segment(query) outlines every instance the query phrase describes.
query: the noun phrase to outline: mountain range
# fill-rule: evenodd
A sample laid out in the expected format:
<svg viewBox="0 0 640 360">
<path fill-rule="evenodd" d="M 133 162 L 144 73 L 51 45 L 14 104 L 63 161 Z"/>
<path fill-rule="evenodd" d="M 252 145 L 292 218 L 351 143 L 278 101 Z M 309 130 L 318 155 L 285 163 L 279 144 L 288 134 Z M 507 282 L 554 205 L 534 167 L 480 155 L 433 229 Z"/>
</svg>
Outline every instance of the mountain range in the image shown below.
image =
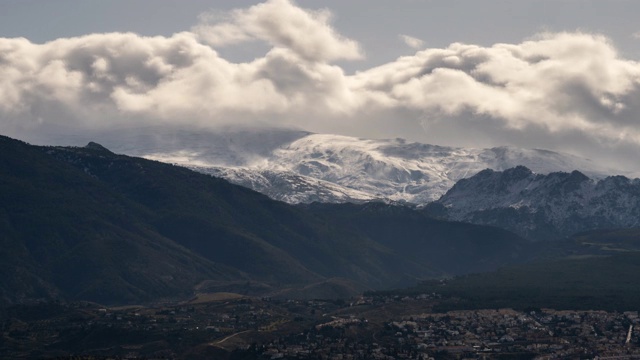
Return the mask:
<svg viewBox="0 0 640 360">
<path fill-rule="evenodd" d="M 36 146 L 0 136 L 0 231 L 3 235 L 0 250 L 0 300 L 3 304 L 38 299 L 87 300 L 110 304 L 157 301 L 191 296 L 197 291 L 226 291 L 241 288 L 275 296 L 283 290 L 292 295 L 292 289 L 302 288 L 318 297 L 316 289 L 329 288 L 341 294 L 354 294 L 366 289 L 380 289 L 407 285 L 426 278 L 494 269 L 505 264 L 527 260 L 529 242 L 510 232 L 497 228 L 433 219 L 425 211 L 382 203 L 333 205 L 320 203 L 310 207 L 292 206 L 227 181 L 170 164 L 116 154 L 96 143 L 81 147 Z"/>
<path fill-rule="evenodd" d="M 329 203 L 358 202 L 380 200 L 418 204 L 424 204 L 438 199 L 459 180 L 473 175 L 487 168 L 499 171 L 522 165 L 539 174 L 578 170 L 590 177 L 601 178 L 616 174 L 634 176 L 622 170 L 604 167 L 589 160 L 568 154 L 536 149 L 522 149 L 514 147 L 500 147 L 485 149 L 458 148 L 411 142 L 401 139 L 367 139 L 286 129 L 250 129 L 234 128 L 194 131 L 170 128 L 135 128 L 124 131 L 96 132 L 89 136 L 116 152 L 186 166 L 198 171 L 227 179 L 231 182 L 259 191 L 274 199 L 294 203 L 310 203 L 315 201 Z M 60 136 L 57 142 L 63 144 L 86 143 L 87 137 Z"/>
<path fill-rule="evenodd" d="M 505 265 L 575 253 L 576 246 L 563 240 L 572 234 L 591 229 L 637 227 L 640 216 L 640 181 L 620 176 L 606 176 L 604 170 L 583 159 L 547 151 L 506 148 L 479 150 L 448 148 L 396 140 L 368 140 L 285 130 L 262 133 L 246 131 L 212 133 L 147 133 L 139 131 L 103 135 L 103 139 L 122 144 L 125 151 L 189 166 L 193 168 L 115 153 L 93 141 L 85 146 L 37 146 L 0 136 L 0 206 L 1 260 L 0 303 L 13 303 L 33 299 L 91 300 L 106 303 L 129 303 L 190 296 L 198 292 L 227 291 L 276 296 L 343 296 L 369 289 L 385 289 L 408 285 L 426 279 L 494 270 Z M 216 177 L 234 173 L 268 196 Z M 487 169 L 473 172 L 489 163 L 504 168 L 514 162 L 534 165 L 536 170 L 519 165 L 502 171 Z M 585 171 L 554 171 L 581 166 Z M 259 186 L 252 174 L 265 178 Z M 442 192 L 436 201 L 427 201 Z"/>
</svg>

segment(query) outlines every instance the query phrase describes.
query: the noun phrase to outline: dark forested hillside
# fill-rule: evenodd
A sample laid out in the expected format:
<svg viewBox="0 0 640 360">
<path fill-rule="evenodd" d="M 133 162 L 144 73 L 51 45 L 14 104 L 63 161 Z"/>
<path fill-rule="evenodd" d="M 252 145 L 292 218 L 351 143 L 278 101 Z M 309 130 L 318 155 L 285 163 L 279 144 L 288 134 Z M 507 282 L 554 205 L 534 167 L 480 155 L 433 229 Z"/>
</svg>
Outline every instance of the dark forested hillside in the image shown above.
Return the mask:
<svg viewBox="0 0 640 360">
<path fill-rule="evenodd" d="M 522 309 L 529 308 L 580 309 L 603 309 L 614 311 L 637 310 L 640 306 L 640 281 L 637 275 L 640 271 L 640 228 L 622 229 L 599 230 L 578 234 L 557 245 L 554 251 L 556 258 L 520 265 L 508 266 L 493 272 L 456 277 L 447 281 L 428 281 L 415 288 L 400 291 L 403 293 L 426 293 L 436 292 L 445 296 L 459 298 L 459 302 L 447 302 L 440 310 L 479 308 L 501 308 L 506 307 Z"/>
<path fill-rule="evenodd" d="M 191 252 L 160 234 L 148 225 L 155 216 L 152 211 L 137 204 L 90 175 L 64 162 L 59 161 L 44 153 L 41 149 L 3 137 L 0 141 L 0 248 L 1 267 L 0 288 L 3 303 L 36 298 L 63 298 L 97 300 L 105 302 L 134 302 L 189 294 L 196 283 L 209 278 L 222 280 L 243 278 L 239 272 L 213 263 Z"/>
<path fill-rule="evenodd" d="M 405 207 L 372 202 L 365 204 L 321 204 L 301 205 L 326 220 L 363 235 L 395 251 L 404 257 L 416 261 L 426 262 L 448 274 L 461 274 L 475 272 L 488 271 L 506 264 L 526 261 L 533 255 L 529 249 L 530 243 L 511 232 L 494 227 L 439 220 L 431 217 L 426 212 Z"/>
</svg>

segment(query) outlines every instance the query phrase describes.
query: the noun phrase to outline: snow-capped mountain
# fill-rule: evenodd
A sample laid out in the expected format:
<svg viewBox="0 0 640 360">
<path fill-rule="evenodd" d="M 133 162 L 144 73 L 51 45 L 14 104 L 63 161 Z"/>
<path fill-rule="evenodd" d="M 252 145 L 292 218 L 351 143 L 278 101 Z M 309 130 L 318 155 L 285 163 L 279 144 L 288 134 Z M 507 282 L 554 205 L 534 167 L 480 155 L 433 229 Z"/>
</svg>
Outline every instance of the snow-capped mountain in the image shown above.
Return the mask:
<svg viewBox="0 0 640 360">
<path fill-rule="evenodd" d="M 567 154 L 535 149 L 531 150 L 512 147 L 500 147 L 488 149 L 473 149 L 437 146 L 406 141 L 402 139 L 385 139 L 377 140 L 284 129 L 227 129 L 215 131 L 193 131 L 170 129 L 142 128 L 93 134 L 91 139 L 75 139 L 80 143 L 95 140 L 116 152 L 187 166 L 199 171 L 223 177 L 234 183 L 250 187 L 273 198 L 293 203 L 363 201 L 377 199 L 420 204 L 436 200 L 459 180 L 473 175 L 487 168 L 500 171 L 523 164 L 537 173 L 579 170 L 592 177 L 602 177 L 620 172 L 604 168 L 588 160 Z"/>
<path fill-rule="evenodd" d="M 275 150 L 269 160 L 270 168 L 292 171 L 298 174 L 327 181 L 370 194 L 374 197 L 419 204 L 435 200 L 454 185 L 456 181 L 473 175 L 486 168 L 501 170 L 522 164 L 529 166 L 539 173 L 545 173 L 567 169 L 580 169 L 595 174 L 604 173 L 589 161 L 568 155 L 541 150 L 528 150 L 509 147 L 503 147 L 487 149 L 470 149 L 446 147 L 410 142 L 401 139 L 379 140 L 363 139 L 352 137 L 322 134 L 310 134 Z"/>
<path fill-rule="evenodd" d="M 488 225 L 494 225 L 508 229 L 527 237 L 538 240 L 567 236 L 580 231 L 605 228 L 627 228 L 640 226 L 640 179 L 631 179 L 621 176 L 612 176 L 596 181 L 577 171 L 551 173 L 547 175 L 536 174 L 522 165 L 502 172 L 485 170 L 468 179 L 459 180 L 437 203 L 443 206 L 442 212 L 450 219 Z"/>
</svg>

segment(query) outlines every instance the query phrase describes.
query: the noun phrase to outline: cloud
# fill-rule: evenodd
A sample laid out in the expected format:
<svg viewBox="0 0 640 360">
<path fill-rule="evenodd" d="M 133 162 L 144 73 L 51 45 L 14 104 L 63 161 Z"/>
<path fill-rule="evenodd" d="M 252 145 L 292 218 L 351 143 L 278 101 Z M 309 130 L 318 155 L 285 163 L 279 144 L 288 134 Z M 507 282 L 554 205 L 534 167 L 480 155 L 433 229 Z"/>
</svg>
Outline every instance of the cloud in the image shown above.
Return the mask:
<svg viewBox="0 0 640 360">
<path fill-rule="evenodd" d="M 413 108 L 429 113 L 456 115 L 466 112 L 501 120 L 505 127 L 522 130 L 530 126 L 542 127 L 550 133 L 566 131 L 579 131 L 609 140 L 629 140 L 640 144 L 640 133 L 637 129 L 640 108 L 638 102 L 640 79 L 640 66 L 637 62 L 621 59 L 608 40 L 601 36 L 577 33 L 544 34 L 520 44 L 499 44 L 489 47 L 461 44 L 454 44 L 444 49 L 429 49 L 356 75 L 359 86 L 383 94 L 393 106 Z"/>
<path fill-rule="evenodd" d="M 422 40 L 408 35 L 399 35 L 399 38 L 408 46 L 414 49 L 419 49 L 423 47 L 424 43 Z"/>
<path fill-rule="evenodd" d="M 7 134 L 42 134 L 47 126 L 65 126 L 80 130 L 128 125 L 171 124 L 179 126 L 213 126 L 243 124 L 294 125 L 314 131 L 324 131 L 363 136 L 390 137 L 400 136 L 443 144 L 491 146 L 508 144 L 569 150 L 597 158 L 608 152 L 634 165 L 640 146 L 640 63 L 621 57 L 607 37 L 583 33 L 544 33 L 521 43 L 486 46 L 456 43 L 444 48 L 431 48 L 349 76 L 333 60 L 359 57 L 360 51 L 356 43 L 337 34 L 329 25 L 330 13 L 305 10 L 286 0 L 274 0 L 245 9 L 232 11 L 216 23 L 168 37 L 145 37 L 130 33 L 95 34 L 36 44 L 22 38 L 0 38 L 0 132 Z M 266 40 L 272 46 L 267 53 L 250 62 L 234 63 L 220 56 L 215 47 L 250 39 Z"/>
<path fill-rule="evenodd" d="M 88 127 L 107 127 L 127 123 L 147 123 L 153 120 L 168 123 L 210 125 L 231 124 L 271 115 L 284 118 L 312 113 L 333 114 L 349 112 L 358 108 L 358 98 L 352 94 L 342 69 L 334 65 L 308 61 L 289 49 L 273 48 L 263 57 L 249 63 L 232 63 L 220 57 L 214 49 L 199 42 L 194 34 L 185 32 L 169 37 L 143 37 L 129 33 L 97 34 L 74 38 L 62 39 L 40 45 L 32 43 L 25 39 L 0 39 L 0 117 L 4 128 L 17 122 L 27 126 L 42 123 L 62 123 Z"/>
<path fill-rule="evenodd" d="M 633 35 L 632 33 L 632 37 L 637 38 L 635 39 L 640 39 L 640 31 L 638 31 L 637 33 L 636 31 Z"/>
<path fill-rule="evenodd" d="M 270 0 L 264 3 L 253 6 L 247 9 L 237 9 L 225 14 L 211 13 L 201 16 L 201 23 L 192 29 L 201 40 L 213 46 L 221 46 L 232 45 L 251 40 L 263 40 L 274 46 L 290 49 L 305 59 L 321 61 L 343 59 L 359 59 L 363 56 L 358 43 L 340 35 L 330 26 L 331 14 L 328 10 L 315 11 L 302 9 L 289 0 Z"/>
</svg>

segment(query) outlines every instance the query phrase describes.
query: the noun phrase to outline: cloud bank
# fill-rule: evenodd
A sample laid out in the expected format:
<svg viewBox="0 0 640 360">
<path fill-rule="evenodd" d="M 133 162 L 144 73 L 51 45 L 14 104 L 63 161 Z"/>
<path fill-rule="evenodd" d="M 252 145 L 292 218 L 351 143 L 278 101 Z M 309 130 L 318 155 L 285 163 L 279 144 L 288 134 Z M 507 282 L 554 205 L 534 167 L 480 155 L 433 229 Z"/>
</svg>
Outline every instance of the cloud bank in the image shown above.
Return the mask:
<svg viewBox="0 0 640 360">
<path fill-rule="evenodd" d="M 525 141 L 522 145 L 571 149 L 591 157 L 606 152 L 633 160 L 640 146 L 640 63 L 620 57 L 612 43 L 603 36 L 584 33 L 544 33 L 518 44 L 498 44 L 488 47 L 457 43 L 444 48 L 429 48 L 378 67 L 347 75 L 335 61 L 356 60 L 364 55 L 358 43 L 339 34 L 331 25 L 329 10 L 304 10 L 289 0 L 271 0 L 259 5 L 222 14 L 203 16 L 201 23 L 189 31 L 166 37 L 144 37 L 130 33 L 95 34 L 36 44 L 24 38 L 0 38 L 0 133 L 38 132 L 45 125 L 71 126 L 77 129 L 106 128 L 129 124 L 164 124 L 209 126 L 264 123 L 363 135 L 408 136 L 423 124 L 427 129 L 425 140 L 440 139 L 439 143 L 474 144 L 473 137 L 484 138 L 484 144 L 500 145 Z M 215 49 L 258 40 L 270 44 L 270 51 L 249 62 L 235 63 L 222 58 Z"/>
</svg>

